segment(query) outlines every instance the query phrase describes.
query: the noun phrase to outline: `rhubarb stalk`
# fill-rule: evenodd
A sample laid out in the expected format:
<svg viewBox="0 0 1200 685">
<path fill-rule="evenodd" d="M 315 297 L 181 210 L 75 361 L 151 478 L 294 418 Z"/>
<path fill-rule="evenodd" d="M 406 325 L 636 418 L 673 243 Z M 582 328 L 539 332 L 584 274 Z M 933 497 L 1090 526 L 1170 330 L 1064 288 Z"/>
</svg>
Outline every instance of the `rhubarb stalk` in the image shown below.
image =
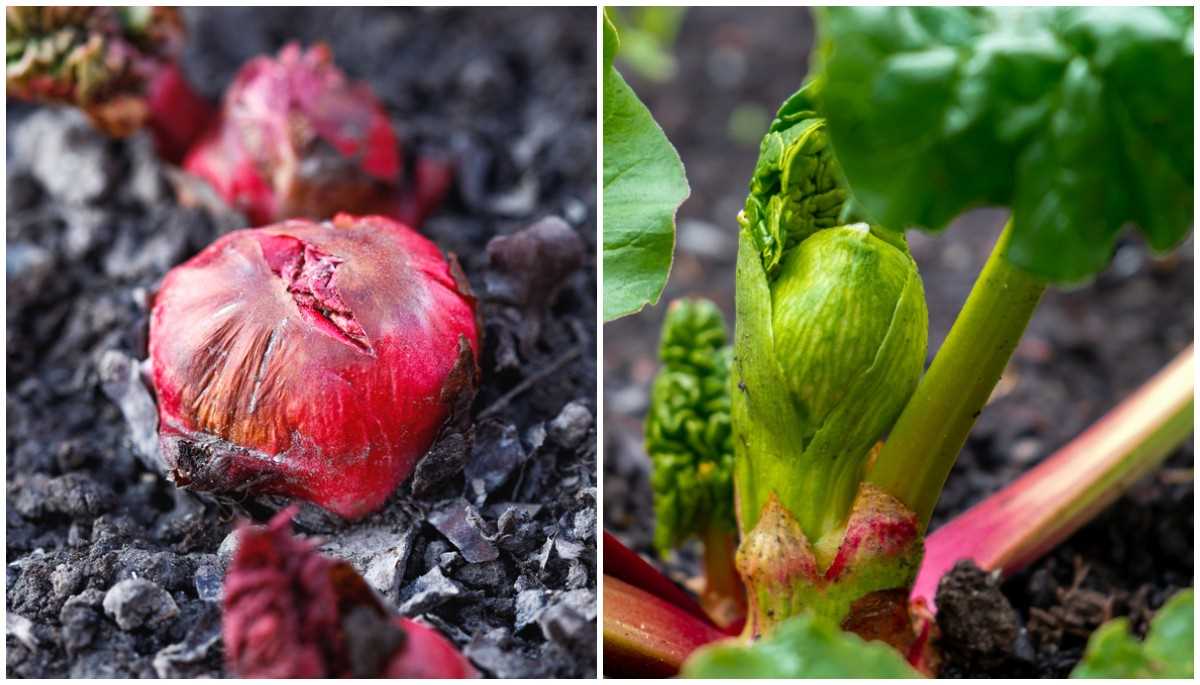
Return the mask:
<svg viewBox="0 0 1200 685">
<path fill-rule="evenodd" d="M 924 532 L 946 480 L 970 432 L 1004 370 L 1045 290 L 1046 282 L 1013 265 L 1005 255 L 1013 228 L 1010 223 L 1003 231 L 943 345 L 894 426 L 868 475 L 868 480 L 899 499 L 917 514 Z"/>
<path fill-rule="evenodd" d="M 926 540 L 926 554 L 911 597 L 932 607 L 939 579 L 960 559 L 972 559 L 982 568 L 1010 574 L 1024 567 L 1077 530 L 1139 479 L 1156 467 L 1193 432 L 1195 352 L 1191 345 L 1158 374 L 1089 429 L 1010 485 L 933 532 Z"/>
<path fill-rule="evenodd" d="M 610 676 L 668 677 L 676 674 L 689 655 L 700 647 L 728 636 L 708 623 L 664 600 L 608 575 L 603 578 L 604 609 L 603 630 L 605 673 Z"/>
</svg>

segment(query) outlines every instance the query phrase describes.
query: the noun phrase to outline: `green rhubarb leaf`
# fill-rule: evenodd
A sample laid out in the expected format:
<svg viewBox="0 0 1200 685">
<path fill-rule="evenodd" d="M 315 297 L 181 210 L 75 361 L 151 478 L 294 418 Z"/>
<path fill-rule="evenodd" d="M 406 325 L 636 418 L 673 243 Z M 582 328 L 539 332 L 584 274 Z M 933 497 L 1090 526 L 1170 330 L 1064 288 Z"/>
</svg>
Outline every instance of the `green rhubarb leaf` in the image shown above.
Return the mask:
<svg viewBox="0 0 1200 685">
<path fill-rule="evenodd" d="M 1152 621 L 1146 639 L 1140 643 L 1130 634 L 1128 618 L 1120 618 L 1104 624 L 1091 636 L 1084 658 L 1071 674 L 1073 678 L 1193 678 L 1194 590 L 1188 589 L 1177 594 L 1162 607 Z"/>
<path fill-rule="evenodd" d="M 895 650 L 880 642 L 867 642 L 855 635 L 841 631 L 831 623 L 808 614 L 801 614 L 780 624 L 766 636 L 748 646 L 726 642 L 707 646 L 694 653 L 682 667 L 682 676 L 694 678 L 914 678 L 920 677 Z"/>
<path fill-rule="evenodd" d="M 733 507 L 732 463 L 733 453 L 730 420 L 729 376 L 733 349 L 727 342 L 726 324 L 718 307 L 706 299 L 672 301 L 663 325 L 659 356 L 664 366 L 654 381 L 646 424 L 646 448 L 653 465 L 652 484 L 656 517 L 655 544 L 665 553 L 692 536 L 704 537 L 709 531 L 733 532 L 736 528 Z"/>
<path fill-rule="evenodd" d="M 821 10 L 822 113 L 827 117 L 833 148 L 856 198 L 878 222 L 897 229 L 914 226 L 938 231 L 966 209 L 988 205 L 1009 206 L 1013 212 L 1013 233 L 1008 256 L 1015 265 L 1058 283 L 1084 281 L 1106 266 L 1122 225 L 1133 223 L 1156 251 L 1170 250 L 1189 233 L 1193 204 L 1193 12 L 1192 8 L 1108 7 L 966 8 L 956 7 L 843 7 Z"/>
<path fill-rule="evenodd" d="M 604 22 L 603 85 L 603 220 L 604 316 L 606 321 L 637 312 L 647 305 L 657 302 L 668 277 L 673 257 L 675 213 L 690 191 L 680 158 L 650 113 L 611 63 L 620 45 L 616 30 L 606 13 Z"/>
</svg>

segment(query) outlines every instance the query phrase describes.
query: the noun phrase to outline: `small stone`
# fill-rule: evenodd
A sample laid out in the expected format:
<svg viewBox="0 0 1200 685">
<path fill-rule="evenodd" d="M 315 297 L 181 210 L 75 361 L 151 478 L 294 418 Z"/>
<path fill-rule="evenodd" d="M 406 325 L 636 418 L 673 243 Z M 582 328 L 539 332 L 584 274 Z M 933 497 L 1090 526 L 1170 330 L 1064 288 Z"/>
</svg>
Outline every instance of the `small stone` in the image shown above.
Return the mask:
<svg viewBox="0 0 1200 685">
<path fill-rule="evenodd" d="M 480 529 L 481 518 L 476 510 L 464 500 L 460 499 L 429 515 L 429 522 L 453 544 L 460 550 L 467 563 L 478 563 L 498 559 L 499 553 L 495 546 L 485 538 L 484 534 Z"/>
<path fill-rule="evenodd" d="M 64 604 L 59 615 L 61 626 L 60 634 L 65 648 L 72 653 L 90 645 L 93 641 L 102 621 L 101 607 L 104 597 L 103 591 L 96 589 L 89 589 L 68 599 Z"/>
<path fill-rule="evenodd" d="M 565 584 L 568 589 L 577 589 L 587 587 L 590 577 L 584 565 L 577 561 L 572 561 L 569 568 Z"/>
<path fill-rule="evenodd" d="M 477 427 L 471 459 L 465 469 L 464 473 L 471 484 L 478 482 L 473 499 L 476 505 L 481 505 L 488 495 L 505 483 L 511 475 L 528 457 L 519 437 L 515 426 L 497 421 L 485 421 Z"/>
<path fill-rule="evenodd" d="M 576 539 L 581 540 L 594 540 L 596 531 L 596 523 L 597 517 L 595 507 L 588 507 L 579 511 L 574 515 L 573 522 L 573 534 Z"/>
<path fill-rule="evenodd" d="M 204 665 L 218 648 L 221 636 L 221 611 L 214 605 L 210 605 L 193 624 L 186 638 L 181 642 L 169 645 L 160 650 L 153 659 L 153 668 L 159 678 L 177 678 L 194 677 L 205 674 L 208 670 Z"/>
<path fill-rule="evenodd" d="M 558 536 L 555 540 L 554 544 L 555 550 L 560 558 L 566 560 L 573 560 L 578 558 L 583 552 L 585 548 L 583 544 L 569 540 L 562 536 Z"/>
<path fill-rule="evenodd" d="M 111 588 L 104 597 L 103 606 L 106 614 L 115 620 L 120 628 L 127 631 L 143 627 L 154 628 L 159 626 L 178 615 L 179 610 L 173 598 L 164 590 L 155 583 L 142 579 L 128 579 L 118 583 Z"/>
<path fill-rule="evenodd" d="M 30 650 L 36 652 L 40 642 L 34 632 L 35 626 L 31 620 L 12 612 L 6 613 L 6 635 L 14 637 Z"/>
<path fill-rule="evenodd" d="M 568 645 L 575 645 L 588 635 L 594 636 L 595 630 L 591 623 L 565 603 L 560 602 L 552 605 L 542 612 L 538 619 L 538 624 L 544 636 L 551 641 Z"/>
<path fill-rule="evenodd" d="M 498 587 L 507 584 L 508 577 L 502 562 L 498 560 L 464 565 L 455 572 L 454 577 L 468 586 L 485 589 Z"/>
<path fill-rule="evenodd" d="M 218 547 L 217 554 L 218 558 L 223 566 L 228 566 L 237 550 L 239 543 L 238 537 L 239 531 L 235 529 L 228 534 L 222 541 Z"/>
<path fill-rule="evenodd" d="M 538 620 L 548 603 L 548 592 L 540 587 L 518 591 L 515 606 L 516 617 L 515 624 L 516 631 L 520 631 L 526 627 L 533 624 Z"/>
<path fill-rule="evenodd" d="M 211 564 L 205 564 L 197 568 L 194 580 L 195 588 L 200 599 L 209 602 L 220 602 L 221 594 L 223 587 L 223 577 L 221 569 Z"/>
<path fill-rule="evenodd" d="M 462 594 L 463 590 L 457 583 L 445 577 L 440 566 L 434 566 L 431 570 L 402 590 L 399 612 L 406 616 L 413 616 L 427 612 Z"/>
<path fill-rule="evenodd" d="M 537 677 L 547 672 L 536 661 L 524 656 L 517 650 L 513 648 L 513 641 L 509 632 L 501 627 L 477 634 L 465 648 L 464 653 L 472 662 L 482 669 L 501 679 L 519 677 Z"/>
<path fill-rule="evenodd" d="M 577 400 L 566 404 L 556 418 L 551 421 L 548 433 L 551 440 L 566 449 L 573 449 L 583 442 L 592 428 L 594 421 L 592 414 L 585 404 Z"/>
</svg>

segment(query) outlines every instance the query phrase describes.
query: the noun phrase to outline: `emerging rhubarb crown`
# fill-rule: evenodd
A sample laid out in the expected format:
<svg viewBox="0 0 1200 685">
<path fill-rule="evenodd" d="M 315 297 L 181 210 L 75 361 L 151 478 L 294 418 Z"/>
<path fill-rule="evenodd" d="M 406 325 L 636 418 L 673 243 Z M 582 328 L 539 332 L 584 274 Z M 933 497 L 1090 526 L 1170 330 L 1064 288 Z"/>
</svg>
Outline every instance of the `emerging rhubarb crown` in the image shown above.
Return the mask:
<svg viewBox="0 0 1200 685">
<path fill-rule="evenodd" d="M 308 500 L 344 517 L 357 518 L 379 508 L 430 447 L 455 408 L 475 393 L 479 339 L 474 302 L 460 274 L 431 241 L 387 218 L 340 215 L 330 222 L 293 221 L 227 234 L 186 263 L 168 273 L 155 300 L 150 327 L 149 348 L 159 409 L 162 456 L 177 484 L 205 491 L 279 494 Z"/>
<path fill-rule="evenodd" d="M 207 115 L 206 104 L 186 91 L 175 62 L 182 49 L 185 31 L 177 9 L 173 7 L 6 7 L 6 63 L 8 95 L 21 99 L 74 105 L 83 110 L 100 129 L 114 136 L 127 136 L 146 123 L 167 124 L 153 120 L 162 115 L 187 118 Z M 157 112 L 164 104 L 157 101 L 167 89 L 177 97 L 186 97 L 187 106 L 200 112 L 184 112 L 180 106 L 169 112 Z M 178 146 L 185 144 L 183 127 L 195 121 L 169 123 L 172 149 L 163 152 L 183 154 Z"/>
<path fill-rule="evenodd" d="M 853 601 L 873 591 L 903 586 L 920 553 L 916 524 L 907 525 L 908 512 L 885 492 L 861 488 L 872 446 L 885 435 L 912 394 L 924 365 L 927 334 L 927 313 L 921 281 L 902 234 L 865 223 L 850 223 L 849 194 L 826 138 L 825 123 L 814 113 L 811 84 L 786 102 L 763 143 L 745 209 L 739 217 L 741 232 L 737 277 L 737 320 L 731 388 L 736 491 L 742 540 L 737 561 L 753 602 L 751 628 L 757 631 L 805 607 L 841 621 Z M 876 541 L 871 546 L 847 550 L 855 539 Z M 774 549 L 781 538 L 805 542 Z"/>
<path fill-rule="evenodd" d="M 646 426 L 646 447 L 653 464 L 652 483 L 656 515 L 655 544 L 665 553 L 694 535 L 704 539 L 711 529 L 731 535 L 736 529 L 733 508 L 732 476 L 733 450 L 730 425 L 728 382 L 732 355 L 721 311 L 710 301 L 698 299 L 672 301 L 663 328 L 659 354 L 664 366 L 654 382 Z"/>
<path fill-rule="evenodd" d="M 230 204 L 245 212 L 254 224 L 300 217 L 323 219 L 339 211 L 390 214 L 397 199 L 396 185 L 401 179 L 400 146 L 383 106 L 366 84 L 351 82 L 335 65 L 329 48 L 321 43 L 306 50 L 289 43 L 276 58 L 258 57 L 242 67 L 225 96 L 220 117 L 187 156 L 184 168 L 208 181 Z"/>
</svg>

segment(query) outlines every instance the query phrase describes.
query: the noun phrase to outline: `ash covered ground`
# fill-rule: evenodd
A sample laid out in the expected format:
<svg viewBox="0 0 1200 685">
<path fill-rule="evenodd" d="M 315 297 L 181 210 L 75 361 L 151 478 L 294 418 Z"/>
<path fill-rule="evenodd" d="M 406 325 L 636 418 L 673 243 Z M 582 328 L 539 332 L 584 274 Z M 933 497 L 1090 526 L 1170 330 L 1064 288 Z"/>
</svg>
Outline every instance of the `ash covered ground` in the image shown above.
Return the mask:
<svg viewBox="0 0 1200 685">
<path fill-rule="evenodd" d="M 698 547 L 661 560 L 652 547 L 654 517 L 642 423 L 657 365 L 658 337 L 667 302 L 686 295 L 707 297 L 718 303 L 732 326 L 738 212 L 744 203 L 761 136 L 776 109 L 803 82 L 814 29 L 811 15 L 802 8 L 689 8 L 672 49 L 677 68 L 671 80 L 657 82 L 617 63 L 680 152 L 693 192 L 679 212 L 676 257 L 662 304 L 605 326 L 604 526 L 634 549 L 657 561 L 682 583 L 699 573 Z M 949 478 L 931 523 L 933 529 L 1005 485 L 1086 429 L 1194 340 L 1194 247 L 1191 239 L 1168 258 L 1155 259 L 1140 239 L 1128 234 L 1118 245 L 1109 268 L 1085 288 L 1048 291 Z M 959 615 L 986 614 L 993 620 L 942 622 L 945 677 L 1065 677 L 1081 656 L 1088 636 L 1106 619 L 1128 614 L 1137 630 L 1144 630 L 1149 616 L 1176 591 L 1194 584 L 1193 448 L 1190 441 L 1112 507 L 1033 566 L 1001 584 L 965 569 L 953 589 L 975 592 L 975 599 Z M 909 231 L 910 247 L 921 271 L 930 310 L 929 354 L 939 348 L 1004 223 L 1006 212 L 984 209 L 967 215 L 937 237 Z"/>
<path fill-rule="evenodd" d="M 487 676 L 589 677 L 595 674 L 596 595 L 595 304 L 595 34 L 593 9 L 189 9 L 184 69 L 199 91 L 215 100 L 243 61 L 294 40 L 330 42 L 338 65 L 383 98 L 406 150 L 452 157 L 458 169 L 453 194 L 422 232 L 459 257 L 480 299 L 486 327 L 482 386 L 474 406 L 473 444 L 463 471 L 433 481 L 432 494 L 417 497 L 404 485 L 383 511 L 355 524 L 339 524 L 306 509 L 296 521 L 299 532 L 322 538 L 326 553 L 348 559 L 403 614 L 422 617 L 444 632 Z M 144 457 L 148 409 L 131 386 L 131 359 L 144 358 L 148 299 L 163 274 L 226 231 L 245 226 L 243 218 L 220 208 L 183 207 L 175 202 L 173 172 L 156 158 L 148 137 L 106 141 L 77 114 L 8 104 L 7 163 L 7 674 L 22 677 L 224 676 L 220 631 L 220 588 L 239 517 L 266 520 L 279 502 L 222 500 L 177 490 Z M 584 240 L 583 264 L 563 277 L 556 297 L 514 301 L 513 293 L 547 293 L 555 284 L 528 282 L 499 264 L 522 262 L 519 247 L 490 260 L 484 246 L 495 236 L 512 234 L 549 215 L 562 217 Z"/>
</svg>

